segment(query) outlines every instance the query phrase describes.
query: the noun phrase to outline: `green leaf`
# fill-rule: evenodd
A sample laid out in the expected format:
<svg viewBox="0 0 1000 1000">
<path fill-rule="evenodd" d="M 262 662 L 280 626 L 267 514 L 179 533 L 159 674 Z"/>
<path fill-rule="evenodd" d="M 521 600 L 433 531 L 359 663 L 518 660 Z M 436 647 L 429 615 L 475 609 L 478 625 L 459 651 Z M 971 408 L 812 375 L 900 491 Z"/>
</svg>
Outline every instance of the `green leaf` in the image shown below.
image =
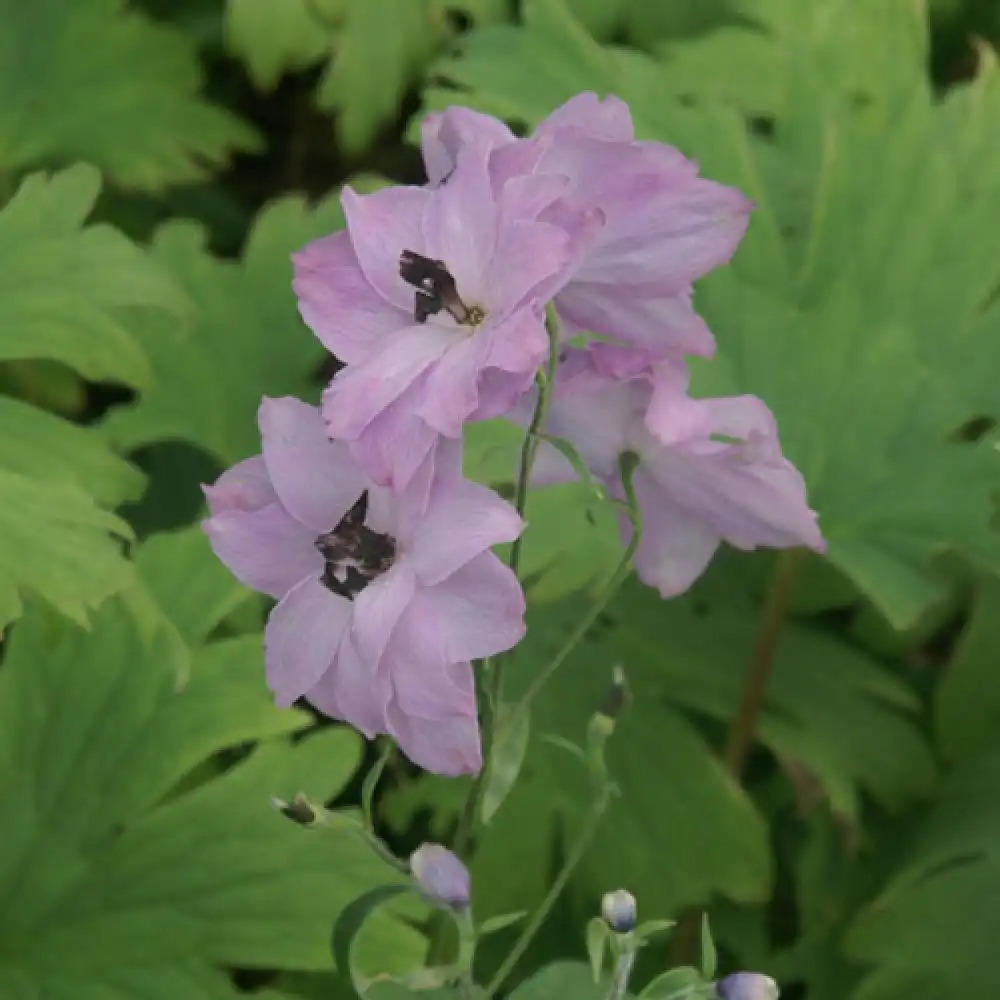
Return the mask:
<svg viewBox="0 0 1000 1000">
<path fill-rule="evenodd" d="M 331 944 L 332 953 L 335 966 L 342 976 L 349 977 L 359 996 L 364 996 L 366 992 L 366 984 L 363 978 L 359 976 L 352 961 L 352 950 L 355 940 L 366 921 L 380 905 L 410 889 L 410 885 L 406 883 L 389 883 L 370 889 L 353 900 L 340 912 L 334 925 Z"/>
<path fill-rule="evenodd" d="M 747 796 L 733 781 L 686 713 L 727 725 L 739 706 L 749 657 L 759 629 L 760 605 L 742 589 L 738 568 L 747 556 L 724 557 L 688 595 L 666 602 L 633 580 L 532 705 L 531 761 L 484 833 L 472 866 L 480 912 L 500 912 L 537 903 L 549 882 L 552 838 L 572 838 L 591 797 L 577 760 L 546 739 L 551 734 L 578 742 L 604 695 L 608 668 L 619 662 L 627 671 L 633 698 L 609 746 L 609 770 L 620 791 L 579 874 L 580 892 L 598 895 L 610 885 L 642 886 L 642 912 L 669 915 L 719 894 L 744 902 L 768 898 L 771 872 L 766 828 Z M 849 827 L 861 824 L 861 797 L 868 794 L 886 809 L 897 810 L 930 792 L 936 780 L 934 760 L 919 725 L 919 700 L 871 656 L 816 628 L 791 621 L 783 629 L 757 734 L 800 788 L 822 793 Z M 514 699 L 580 618 L 580 600 L 533 608 L 527 637 L 510 657 L 505 678 L 507 696 Z M 439 808 L 443 826 L 455 805 L 439 784 L 429 783 L 424 792 Z M 406 790 L 406 813 L 392 811 L 393 822 L 402 824 L 421 805 L 418 789 Z"/>
<path fill-rule="evenodd" d="M 280 4 L 271 0 L 228 0 L 226 8 L 225 33 L 227 50 L 245 61 L 251 77 L 257 87 L 266 90 L 273 89 L 284 72 L 304 70 L 329 52 L 333 27 L 319 18 L 314 0 L 281 0 Z"/>
<path fill-rule="evenodd" d="M 616 506 L 605 498 L 587 472 L 580 483 L 559 484 L 531 490 L 526 512 L 526 522 L 520 567 L 532 601 L 550 601 L 582 589 L 598 589 L 621 559 L 622 547 Z M 464 471 L 471 478 L 494 487 L 509 488 L 516 480 L 524 431 L 507 420 L 497 419 L 469 425 L 465 434 Z M 557 438 L 545 438 L 577 467 L 580 458 L 569 443 Z"/>
<path fill-rule="evenodd" d="M 398 116 L 400 98 L 408 86 L 446 37 L 447 27 L 443 10 L 432 0 L 349 0 L 343 27 L 338 36 L 336 55 L 321 82 L 317 96 L 321 107 L 339 111 L 337 128 L 338 140 L 348 154 L 357 154 L 367 148 L 380 128 Z"/>
<path fill-rule="evenodd" d="M 290 796 L 301 789 L 321 801 L 341 790 L 360 762 L 360 739 L 347 728 L 330 728 L 292 744 L 282 741 L 265 743 L 218 777 L 170 795 L 184 776 L 221 748 L 309 724 L 307 714 L 274 708 L 260 678 L 259 638 L 254 663 L 248 662 L 249 639 L 209 646 L 198 658 L 188 686 L 177 692 L 166 629 L 142 623 L 118 600 L 102 608 L 91 632 L 31 614 L 12 632 L 0 683 L 0 823 L 5 831 L 0 856 L 0 995 L 46 996 L 52 1000 L 166 1000 L 171 996 L 236 997 L 217 970 L 229 966 L 318 969 L 329 967 L 329 930 L 333 915 L 360 892 L 384 879 L 385 869 L 356 837 L 314 834 L 290 823 L 269 806 L 270 795 Z M 421 938 L 386 914 L 373 927 L 373 944 L 398 961 L 419 962 Z"/>
<path fill-rule="evenodd" d="M 604 93 L 615 90 L 619 79 L 612 50 L 602 49 L 560 0 L 525 0 L 522 13 L 524 26 L 498 25 L 474 32 L 461 42 L 460 56 L 445 56 L 432 67 L 431 79 L 442 77 L 472 93 L 463 93 L 460 99 L 507 120 L 534 124 L 551 112 L 556 106 L 582 90 L 593 90 Z M 460 100 L 455 91 L 433 87 L 425 92 L 425 101 L 431 109 L 443 108 Z"/>
<path fill-rule="evenodd" d="M 454 0 L 448 4 L 448 8 L 465 13 L 476 27 L 481 27 L 491 23 L 507 21 L 512 19 L 514 5 L 511 0 Z"/>
<path fill-rule="evenodd" d="M 524 910 L 495 916 L 483 921 L 477 928 L 477 935 L 481 938 L 507 928 L 521 921 L 529 914 Z"/>
<path fill-rule="evenodd" d="M 521 713 L 509 724 L 510 715 L 513 706 L 502 705 L 497 708 L 496 737 L 490 752 L 485 788 L 481 808 L 481 821 L 488 824 L 514 785 L 523 765 L 527 749 L 530 726 L 530 715 L 526 712 Z"/>
<path fill-rule="evenodd" d="M 633 5 L 636 0 L 566 0 L 566 4 L 576 18 L 588 31 L 593 37 L 602 40 L 610 38 L 620 30 L 627 8 Z"/>
<path fill-rule="evenodd" d="M 996 614 L 1000 599 L 1000 580 L 985 576 L 979 582 L 970 617 L 959 639 L 935 694 L 935 729 L 938 742 L 947 755 L 953 758 L 965 759 L 991 744 L 1000 725 L 1000 693 L 997 682 L 1000 668 L 1000 624 Z"/>
<path fill-rule="evenodd" d="M 151 378 L 148 359 L 129 329 L 136 317 L 129 310 L 138 307 L 160 311 L 160 318 L 174 323 L 185 304 L 174 284 L 146 255 L 115 230 L 105 225 L 83 225 L 101 189 L 99 175 L 92 167 L 80 165 L 49 177 L 38 173 L 26 179 L 0 214 L 0 360 L 46 358 L 64 362 L 90 381 L 116 381 L 142 388 Z"/>
<path fill-rule="evenodd" d="M 153 22 L 118 0 L 80 0 L 69 5 L 58 0 L 41 0 L 28 6 L 15 0 L 1 0 L 0 15 L 5 34 L 0 51 L 0 88 L 6 97 L 0 116 L 0 166 L 15 173 L 40 166 L 83 160 L 96 164 L 121 186 L 156 191 L 169 184 L 199 180 L 213 167 L 225 163 L 231 151 L 256 149 L 258 141 L 254 131 L 225 111 L 201 101 L 196 95 L 201 83 L 194 45 L 178 31 Z"/>
<path fill-rule="evenodd" d="M 639 941 L 645 943 L 651 939 L 676 926 L 676 921 L 665 919 L 656 919 L 641 922 L 635 929 L 633 933 L 635 938 Z"/>
<path fill-rule="evenodd" d="M 326 352 L 299 318 L 291 285 L 292 269 L 290 254 L 313 239 L 344 225 L 336 195 L 310 210 L 302 199 L 291 195 L 269 205 L 256 220 L 240 263 L 219 260 L 206 252 L 204 229 L 189 221 L 169 222 L 158 231 L 151 250 L 153 257 L 185 288 L 199 311 L 194 327 L 182 338 L 151 327 L 146 331 L 146 348 L 153 362 L 158 382 L 135 403 L 112 412 L 103 425 L 111 439 L 126 449 L 161 440 L 182 439 L 195 442 L 228 464 L 260 451 L 256 415 L 262 394 L 318 396 L 318 374 Z"/>
<path fill-rule="evenodd" d="M 852 825 L 860 820 L 859 791 L 868 793 L 886 808 L 898 809 L 933 789 L 936 766 L 917 724 L 918 698 L 868 654 L 816 628 L 792 621 L 785 623 L 775 657 L 757 737 L 794 777 L 807 777 L 824 791 L 834 811 Z M 759 628 L 760 606 L 742 587 L 737 573 L 744 556 L 721 557 L 697 587 L 681 598 L 664 602 L 651 590 L 635 584 L 627 586 L 611 611 L 617 624 L 614 657 L 628 666 L 630 680 L 637 669 L 655 671 L 667 699 L 692 711 L 727 723 L 737 711 L 750 654 Z"/>
<path fill-rule="evenodd" d="M 198 524 L 180 531 L 160 533 L 151 537 L 140 547 L 135 561 L 136 569 L 153 597 L 184 639 L 193 646 L 203 643 L 215 627 L 249 595 L 247 589 L 237 581 L 212 551 L 206 536 Z"/>
<path fill-rule="evenodd" d="M 609 941 L 610 930 L 606 922 L 601 917 L 593 917 L 587 922 L 586 935 L 586 945 L 593 982 L 596 983 L 600 981 Z"/>
<path fill-rule="evenodd" d="M 463 439 L 464 452 L 463 463 L 465 475 L 481 483 L 494 486 L 506 485 L 512 487 L 517 478 L 521 448 L 525 435 L 524 429 L 505 419 L 495 419 L 468 424 Z"/>
<path fill-rule="evenodd" d="M 591 717 L 604 700 L 611 664 L 625 663 L 635 699 L 617 722 L 608 750 L 608 771 L 622 794 L 614 800 L 578 875 L 581 892 L 597 897 L 611 885 L 642 886 L 641 906 L 646 913 L 669 914 L 718 892 L 746 901 L 767 898 L 771 875 L 765 825 L 751 803 L 689 721 L 663 699 L 671 685 L 662 684 L 656 669 L 670 645 L 662 644 L 655 661 L 626 652 L 605 627 L 579 647 L 532 704 L 532 734 L 526 768 L 483 835 L 471 866 L 479 909 L 489 913 L 536 905 L 551 880 L 552 840 L 571 842 L 592 801 L 589 776 L 578 760 L 544 738 L 548 734 L 581 740 Z M 558 646 L 582 613 L 579 601 L 572 600 L 530 611 L 528 636 L 509 657 L 504 686 L 514 698 Z"/>
<path fill-rule="evenodd" d="M 451 988 L 425 989 L 411 989 L 399 983 L 386 981 L 381 981 L 372 984 L 367 990 L 364 1000 L 463 1000 L 461 992 L 457 989 Z"/>
<path fill-rule="evenodd" d="M 738 0 L 727 13 L 714 3 L 717 24 L 726 14 L 733 23 L 678 44 L 661 46 L 665 58 L 665 85 L 672 93 L 722 99 L 751 114 L 768 113 L 783 117 L 805 89 L 811 99 L 834 103 L 844 101 L 884 103 L 924 83 L 923 61 L 927 42 L 925 16 L 921 4 L 907 0 L 871 0 L 860 8 L 846 0 L 821 0 L 803 5 L 792 0 Z M 880 47 L 889 36 L 897 41 L 890 52 Z M 870 103 L 866 113 L 874 113 Z"/>
<path fill-rule="evenodd" d="M 698 970 L 692 967 L 678 967 L 667 971 L 653 979 L 642 991 L 639 996 L 641 1000 L 683 1000 L 688 997 L 697 996 L 693 989 L 704 984 L 704 980 Z"/>
<path fill-rule="evenodd" d="M 994 749 L 961 765 L 946 781 L 939 802 L 919 827 L 894 877 L 853 924 L 845 944 L 851 957 L 873 968 L 852 995 L 857 1000 L 900 1000 L 915 996 L 988 996 L 1000 989 L 1000 979 L 995 960 L 995 928 L 1000 917 L 1000 814 L 996 790 L 1000 775 L 1000 755 Z"/>
<path fill-rule="evenodd" d="M 716 948 L 714 943 L 707 913 L 703 913 L 701 922 L 700 945 L 700 968 L 702 976 L 708 981 L 715 977 L 717 966 L 717 955 Z"/>
<path fill-rule="evenodd" d="M 569 998 L 576 1000 L 605 1000 L 607 993 L 607 983 L 595 984 L 587 965 L 580 962 L 561 961 L 553 963 L 540 970 L 520 985 L 510 995 L 510 1000 L 565 1000 Z"/>
<path fill-rule="evenodd" d="M 649 49 L 666 39 L 690 38 L 743 19 L 734 0 L 673 0 L 668 4 L 650 4 L 640 0 L 632 0 L 626 11 L 625 32 L 629 43 L 640 49 Z M 726 66 L 719 66 L 715 68 L 720 75 L 726 71 Z"/>
<path fill-rule="evenodd" d="M 0 629 L 22 614 L 22 595 L 36 594 L 76 622 L 85 623 L 89 613 L 128 582 L 131 571 L 121 552 L 121 540 L 132 536 L 127 522 L 95 505 L 91 497 L 76 487 L 0 469 Z"/>
<path fill-rule="evenodd" d="M 622 558 L 622 547 L 616 506 L 607 500 L 596 500 L 593 489 L 584 483 L 567 483 L 531 490 L 525 516 L 527 523 L 521 557 L 521 573 L 526 579 L 529 598 L 541 602 L 551 601 L 581 590 L 592 593 L 601 588 Z"/>
<path fill-rule="evenodd" d="M 75 425 L 16 399 L 0 395 L 0 469 L 34 478 L 39 482 L 65 485 L 90 494 L 98 503 L 110 506 L 138 498 L 144 489 L 145 478 L 137 469 L 110 451 L 100 436 L 88 429 Z"/>
</svg>

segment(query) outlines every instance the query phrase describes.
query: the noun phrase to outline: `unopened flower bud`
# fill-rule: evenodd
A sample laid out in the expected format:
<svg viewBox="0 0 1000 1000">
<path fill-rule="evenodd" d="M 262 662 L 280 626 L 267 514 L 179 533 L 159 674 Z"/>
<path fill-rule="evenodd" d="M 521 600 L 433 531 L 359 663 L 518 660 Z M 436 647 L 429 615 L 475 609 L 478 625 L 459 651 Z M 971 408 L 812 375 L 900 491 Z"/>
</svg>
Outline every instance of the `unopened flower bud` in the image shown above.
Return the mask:
<svg viewBox="0 0 1000 1000">
<path fill-rule="evenodd" d="M 607 893 L 603 896 L 601 909 L 603 918 L 612 929 L 620 933 L 627 933 L 634 929 L 637 917 L 637 906 L 635 898 L 626 890 L 620 889 L 615 891 Z"/>
<path fill-rule="evenodd" d="M 410 857 L 410 869 L 420 893 L 433 904 L 458 910 L 468 908 L 471 892 L 469 871 L 455 854 L 441 845 L 433 843 L 423 843 Z"/>
<path fill-rule="evenodd" d="M 297 793 L 290 803 L 276 797 L 272 797 L 272 805 L 288 818 L 301 825 L 308 826 L 316 822 L 320 815 L 317 810 L 302 793 Z"/>
<path fill-rule="evenodd" d="M 620 665 L 616 665 L 612 672 L 612 682 L 605 694 L 604 698 L 599 711 L 603 715 L 613 720 L 617 719 L 628 702 L 630 695 L 624 671 Z"/>
<path fill-rule="evenodd" d="M 727 976 L 716 984 L 717 996 L 723 1000 L 777 1000 L 780 994 L 778 986 L 774 980 L 763 974 L 752 972 L 740 972 Z"/>
</svg>

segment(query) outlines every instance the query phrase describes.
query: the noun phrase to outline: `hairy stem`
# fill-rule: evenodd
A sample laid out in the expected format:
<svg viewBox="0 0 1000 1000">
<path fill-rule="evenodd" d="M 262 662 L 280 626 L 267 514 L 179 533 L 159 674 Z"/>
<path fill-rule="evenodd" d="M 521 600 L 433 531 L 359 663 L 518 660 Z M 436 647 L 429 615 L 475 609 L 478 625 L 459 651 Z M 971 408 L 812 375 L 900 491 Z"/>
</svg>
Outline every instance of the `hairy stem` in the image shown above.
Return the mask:
<svg viewBox="0 0 1000 1000">
<path fill-rule="evenodd" d="M 740 704 L 731 726 L 724 756 L 725 763 L 733 775 L 739 780 L 753 744 L 782 627 L 786 619 L 802 554 L 801 549 L 790 549 L 781 553 L 766 598 L 765 606 L 748 671 L 746 675 Z"/>
</svg>

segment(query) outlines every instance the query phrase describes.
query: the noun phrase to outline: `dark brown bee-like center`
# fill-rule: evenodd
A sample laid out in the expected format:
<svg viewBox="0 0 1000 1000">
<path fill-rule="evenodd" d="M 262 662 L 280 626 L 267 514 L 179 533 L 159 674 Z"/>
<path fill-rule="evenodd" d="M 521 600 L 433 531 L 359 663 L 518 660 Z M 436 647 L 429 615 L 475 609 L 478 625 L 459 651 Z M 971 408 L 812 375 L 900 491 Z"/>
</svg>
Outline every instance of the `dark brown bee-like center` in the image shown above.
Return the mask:
<svg viewBox="0 0 1000 1000">
<path fill-rule="evenodd" d="M 376 532 L 365 526 L 368 498 L 366 490 L 333 530 L 317 537 L 314 544 L 325 560 L 321 582 L 334 593 L 351 600 L 375 579 L 391 567 L 396 553 L 396 540 L 387 534 Z"/>
<path fill-rule="evenodd" d="M 431 259 L 410 250 L 402 250 L 399 262 L 399 272 L 402 279 L 416 289 L 414 316 L 415 322 L 424 323 L 428 317 L 445 310 L 460 324 L 473 326 L 485 320 L 485 311 L 479 306 L 467 306 L 459 296 L 454 278 L 443 261 Z"/>
</svg>

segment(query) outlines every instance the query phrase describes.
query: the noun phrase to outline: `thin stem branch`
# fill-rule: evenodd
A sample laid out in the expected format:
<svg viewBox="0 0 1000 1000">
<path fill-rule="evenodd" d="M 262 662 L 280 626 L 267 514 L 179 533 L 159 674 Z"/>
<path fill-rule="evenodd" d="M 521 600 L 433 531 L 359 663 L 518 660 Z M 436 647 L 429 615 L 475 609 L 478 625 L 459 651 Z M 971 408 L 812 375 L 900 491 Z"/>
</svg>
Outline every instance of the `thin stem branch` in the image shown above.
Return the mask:
<svg viewBox="0 0 1000 1000">
<path fill-rule="evenodd" d="M 454 843 L 454 850 L 461 858 L 468 851 L 476 819 L 485 789 L 496 732 L 496 719 L 502 696 L 502 679 L 503 657 L 497 657 L 490 661 L 484 661 L 483 667 L 488 671 L 480 700 L 480 709 L 483 716 L 483 748 L 484 766 L 475 779 L 463 806 Z M 537 398 L 528 429 L 522 442 L 514 507 L 522 518 L 526 509 L 532 469 L 547 419 L 553 393 L 559 349 L 559 322 L 554 307 L 550 305 L 547 310 L 546 325 L 549 341 L 549 352 L 545 372 L 539 372 Z M 512 542 L 509 558 L 509 566 L 516 575 L 519 569 L 522 535 Z"/>
<path fill-rule="evenodd" d="M 611 796 L 610 786 L 605 784 L 598 795 L 570 853 L 548 892 L 515 944 L 485 989 L 482 1000 L 491 1000 L 496 994 L 514 969 L 543 923 L 577 867 L 583 858 L 606 810 Z"/>
<path fill-rule="evenodd" d="M 781 631 L 789 609 L 802 553 L 802 549 L 790 549 L 781 553 L 767 595 L 749 669 L 746 675 L 740 704 L 731 726 L 724 756 L 726 765 L 736 778 L 740 779 L 754 740 Z"/>
<path fill-rule="evenodd" d="M 628 983 L 635 960 L 635 951 L 628 951 L 620 957 L 615 972 L 606 1000 L 623 1000 L 627 992 Z"/>
<path fill-rule="evenodd" d="M 524 516 L 532 469 L 541 440 L 540 436 L 546 425 L 553 394 L 559 348 L 559 330 L 558 319 L 554 309 L 550 306 L 547 315 L 546 324 L 549 340 L 549 354 L 545 372 L 539 374 L 539 384 L 536 402 L 529 426 L 522 444 L 518 477 L 516 485 L 514 506 L 520 516 Z M 518 574 L 523 535 L 512 541 L 509 559 L 510 568 Z"/>
<path fill-rule="evenodd" d="M 633 477 L 635 469 L 635 459 L 623 455 L 622 466 L 622 482 L 626 495 L 628 513 L 632 526 L 632 536 L 619 563 L 609 578 L 607 583 L 588 611 L 578 622 L 576 627 L 546 666 L 536 674 L 524 693 L 507 714 L 501 731 L 497 737 L 510 728 L 530 706 L 532 701 L 584 637 L 628 577 L 631 570 L 632 560 L 642 537 L 641 512 L 634 492 Z"/>
<path fill-rule="evenodd" d="M 366 828 L 374 833 L 374 816 L 373 805 L 375 791 L 382 774 L 393 753 L 394 745 L 391 739 L 385 738 L 381 742 L 378 757 L 363 781 L 361 798 L 362 812 Z"/>
</svg>

